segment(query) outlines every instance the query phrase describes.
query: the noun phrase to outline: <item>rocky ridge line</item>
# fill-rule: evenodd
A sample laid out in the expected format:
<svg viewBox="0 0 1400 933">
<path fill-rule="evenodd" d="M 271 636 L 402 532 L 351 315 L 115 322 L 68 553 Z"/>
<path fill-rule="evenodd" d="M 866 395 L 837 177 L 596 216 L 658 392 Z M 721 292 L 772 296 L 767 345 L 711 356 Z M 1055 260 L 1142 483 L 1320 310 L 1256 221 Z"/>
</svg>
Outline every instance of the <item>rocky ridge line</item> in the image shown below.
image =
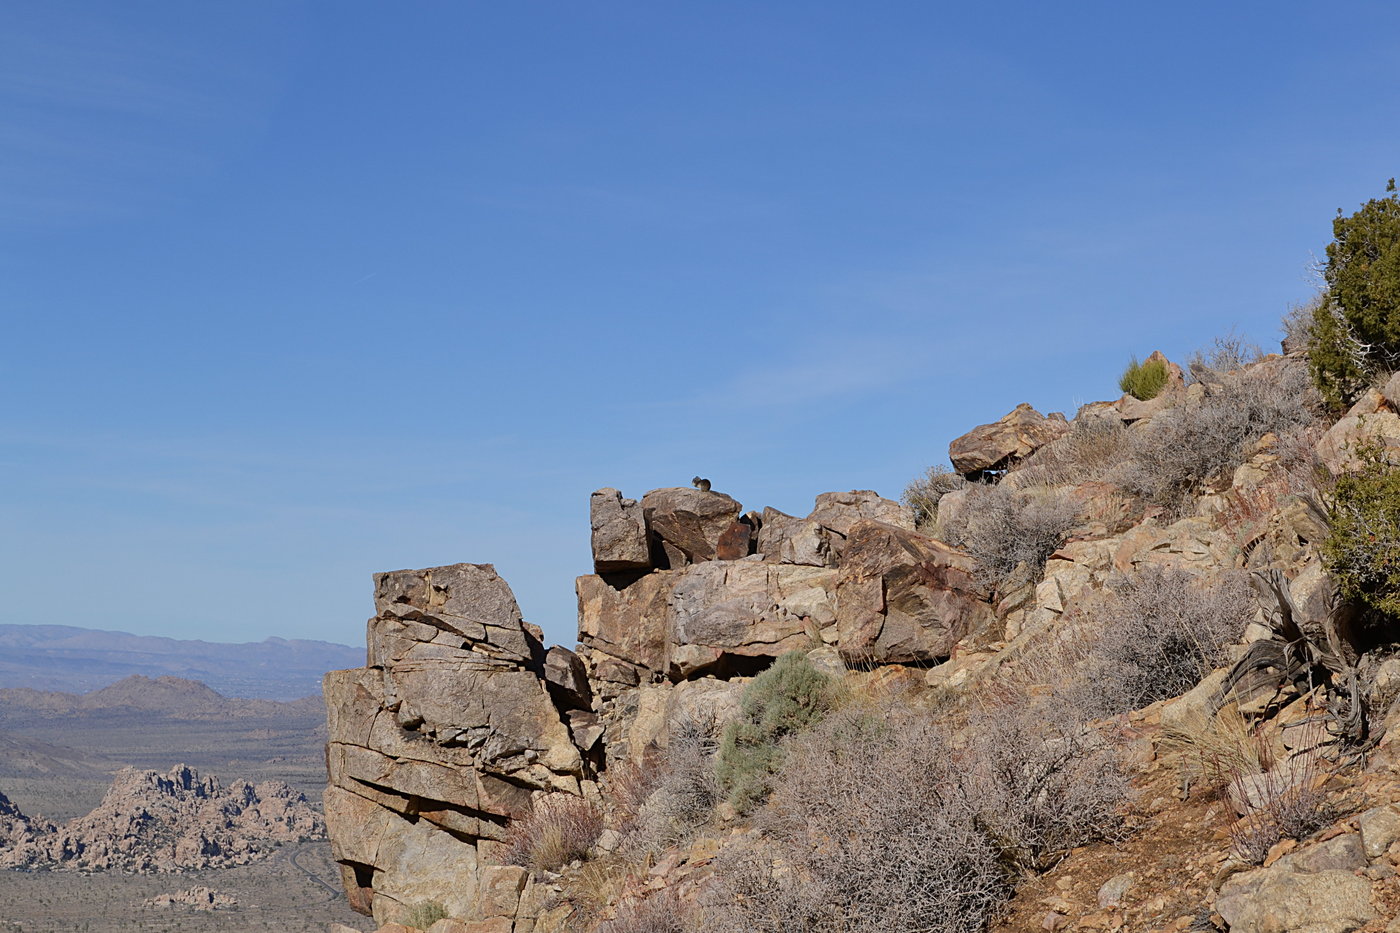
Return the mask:
<svg viewBox="0 0 1400 933">
<path fill-rule="evenodd" d="M 321 837 L 325 831 L 324 821 L 304 796 L 282 781 L 247 782 L 238 780 L 224 787 L 215 776 L 205 778 L 182 764 L 165 773 L 127 768 L 118 772 L 98 808 L 61 826 L 27 818 L 0 795 L 0 869 L 167 872 L 238 866 L 266 856 L 279 844 Z"/>
</svg>

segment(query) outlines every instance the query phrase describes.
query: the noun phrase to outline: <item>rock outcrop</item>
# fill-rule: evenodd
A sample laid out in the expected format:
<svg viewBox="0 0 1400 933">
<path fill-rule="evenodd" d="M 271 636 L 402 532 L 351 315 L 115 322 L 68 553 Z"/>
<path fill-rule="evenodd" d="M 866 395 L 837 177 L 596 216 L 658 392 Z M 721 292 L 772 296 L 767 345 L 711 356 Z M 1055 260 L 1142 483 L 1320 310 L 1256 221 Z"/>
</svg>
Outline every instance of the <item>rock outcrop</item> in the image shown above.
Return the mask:
<svg viewBox="0 0 1400 933">
<path fill-rule="evenodd" d="M 1075 515 L 1039 556 L 995 580 L 948 529 L 988 502 L 971 484 L 942 496 L 931 534 L 905 506 L 867 490 L 822 494 L 805 517 L 769 508 L 751 512 L 730 495 L 693 488 L 658 488 L 633 501 L 611 487 L 594 492 L 589 507 L 594 572 L 577 578 L 578 645 L 546 648 L 491 565 L 466 564 L 377 575 L 366 667 L 328 674 L 324 689 L 330 724 L 327 820 L 351 905 L 393 931 L 430 901 L 449 914 L 433 930 L 502 933 L 552 933 L 579 928 L 559 875 L 506 864 L 513 827 L 568 800 L 607 805 L 610 782 L 664 758 L 678 723 L 718 729 L 739 715 L 745 685 L 786 651 L 805 650 L 813 666 L 905 711 L 1053 695 L 1047 668 L 1078 669 L 1097 644 L 1093 613 L 1133 580 L 1234 581 L 1252 571 L 1277 604 L 1256 604 L 1245 587 L 1231 659 L 1265 658 L 1257 668 L 1203 670 L 1195 688 L 1081 727 L 1121 746 L 1142 781 L 1139 865 L 1066 851 L 1056 894 L 1013 906 L 997 932 L 1025 929 L 1204 929 L 1254 931 L 1379 929 L 1376 896 L 1400 855 L 1400 780 L 1366 778 L 1368 809 L 1311 839 L 1267 846 L 1249 866 L 1210 847 L 1264 811 L 1273 794 L 1315 789 L 1317 760 L 1303 758 L 1301 726 L 1345 709 L 1342 671 L 1354 672 L 1363 659 L 1331 613 L 1336 596 L 1316 549 L 1326 530 L 1289 471 L 1312 456 L 1335 472 L 1345 471 L 1366 438 L 1389 444 L 1400 383 L 1369 395 L 1331 430 L 1257 432 L 1229 463 L 1194 476 L 1180 500 L 1152 499 L 1141 474 L 1124 479 L 1112 468 L 1155 431 L 1178 430 L 1225 375 L 1202 369 L 1191 386 L 1170 363 L 1167 389 L 1148 402 L 1125 398 L 1083 406 L 1074 422 L 1024 406 L 950 444 L 952 467 L 1009 501 L 1063 498 Z M 1212 722 L 1228 702 L 1270 746 L 1258 769 L 1206 803 L 1193 802 L 1166 763 L 1166 743 Z M 648 861 L 644 878 L 628 875 L 617 898 L 641 901 L 660 888 L 696 899 L 720 850 L 756 834 L 722 806 L 711 814 L 721 831 Z M 1305 676 L 1274 677 L 1302 643 L 1328 652 Z M 1299 359 L 1271 357 L 1249 365 L 1256 381 L 1298 372 Z M 1152 879 L 1152 846 L 1181 845 L 1163 882 Z M 1400 722 L 1400 662 L 1387 662 L 1389 720 Z M 615 852 L 621 831 L 608 828 L 593 851 Z M 1169 811 L 1194 805 L 1190 833 Z M 1379 745 L 1394 771 L 1400 738 Z M 1114 663 L 1138 664 L 1123 644 Z"/>
<path fill-rule="evenodd" d="M 323 686 L 329 713 L 328 763 L 331 783 L 325 797 L 326 817 L 352 906 L 385 922 L 402 919 L 416 902 L 439 900 L 453 916 L 479 915 L 506 869 L 490 865 L 481 853 L 503 837 L 507 823 L 530 812 L 533 795 L 549 792 L 582 795 L 593 773 L 550 689 L 551 682 L 566 709 L 587 697 L 576 666 L 564 656 L 547 656 L 536 629 L 524 622 L 511 590 L 490 565 L 460 564 L 423 570 L 375 575 L 375 616 L 368 624 L 368 667 L 329 674 Z"/>
<path fill-rule="evenodd" d="M 54 832 L 56 828 L 52 823 L 40 819 L 28 817 L 2 793 L 0 793 L 0 865 L 4 864 L 6 853 L 31 845 L 37 840 Z"/>
<path fill-rule="evenodd" d="M 324 685 L 330 728 L 327 820 L 351 905 L 385 923 L 401 921 L 423 899 L 439 900 L 452 917 L 499 921 L 502 930 L 532 931 L 540 900 L 527 873 L 498 863 L 507 828 L 549 794 L 596 798 L 599 771 L 665 740 L 665 724 L 683 711 L 728 718 L 737 712 L 737 686 L 787 651 L 827 646 L 864 662 L 933 664 L 946 660 L 958 640 L 993 629 L 997 619 L 986 592 L 973 581 L 967 556 L 914 530 L 908 508 L 868 491 L 823 494 L 806 518 L 748 512 L 730 496 L 688 487 L 650 491 L 637 503 L 608 488 L 594 494 L 589 506 L 595 573 L 578 578 L 580 648 L 544 648 L 537 629 L 524 621 L 509 588 L 489 565 L 464 564 L 375 576 L 375 617 L 369 621 L 367 667 L 329 674 Z"/>
<path fill-rule="evenodd" d="M 129 768 L 119 771 L 99 806 L 88 814 L 59 827 L 27 821 L 11 804 L 7 812 L 0 803 L 0 835 L 8 818 L 11 828 L 9 845 L 0 846 L 0 868 L 167 872 L 241 865 L 265 856 L 281 844 L 323 837 L 326 825 L 302 794 L 280 781 L 220 783 L 216 777 L 205 778 L 181 764 L 165 774 Z M 25 827 L 19 834 L 12 831 L 17 822 Z"/>
</svg>

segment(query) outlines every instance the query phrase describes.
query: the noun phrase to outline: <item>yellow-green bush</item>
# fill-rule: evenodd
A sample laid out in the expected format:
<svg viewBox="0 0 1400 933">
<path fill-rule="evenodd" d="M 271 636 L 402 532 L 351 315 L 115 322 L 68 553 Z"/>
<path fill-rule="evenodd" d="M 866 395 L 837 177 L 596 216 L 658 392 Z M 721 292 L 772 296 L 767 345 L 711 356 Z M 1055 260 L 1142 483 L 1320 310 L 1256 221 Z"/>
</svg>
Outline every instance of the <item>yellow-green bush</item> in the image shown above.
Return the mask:
<svg viewBox="0 0 1400 933">
<path fill-rule="evenodd" d="M 1119 386 L 1122 391 L 1140 400 L 1148 400 L 1157 396 L 1166 386 L 1168 379 L 1167 363 L 1160 359 L 1150 359 L 1142 363 L 1134 356 L 1120 378 Z"/>
</svg>

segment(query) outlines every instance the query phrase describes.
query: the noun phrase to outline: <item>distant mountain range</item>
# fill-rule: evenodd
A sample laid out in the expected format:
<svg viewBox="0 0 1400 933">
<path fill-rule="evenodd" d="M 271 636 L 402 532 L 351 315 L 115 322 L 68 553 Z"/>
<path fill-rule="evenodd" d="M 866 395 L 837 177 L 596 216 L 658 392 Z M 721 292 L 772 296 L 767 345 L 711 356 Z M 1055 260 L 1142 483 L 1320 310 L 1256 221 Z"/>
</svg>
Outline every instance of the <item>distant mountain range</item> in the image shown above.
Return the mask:
<svg viewBox="0 0 1400 933">
<path fill-rule="evenodd" d="M 320 715 L 324 708 L 320 696 L 308 695 L 291 701 L 225 697 L 201 682 L 170 676 L 151 678 L 137 674 L 83 695 L 59 691 L 43 691 L 25 687 L 0 689 L 0 726 L 15 720 L 25 722 L 44 717 L 72 717 L 87 713 L 100 715 L 115 711 L 138 712 L 180 719 L 226 719 L 311 714 Z"/>
<path fill-rule="evenodd" d="M 362 666 L 365 649 L 319 641 L 270 638 L 260 642 L 233 644 L 148 636 L 68 626 L 0 624 L 0 687 L 88 694 L 134 675 L 154 678 L 171 676 L 200 681 L 226 697 L 289 700 L 320 693 L 322 677 L 326 671 Z"/>
</svg>

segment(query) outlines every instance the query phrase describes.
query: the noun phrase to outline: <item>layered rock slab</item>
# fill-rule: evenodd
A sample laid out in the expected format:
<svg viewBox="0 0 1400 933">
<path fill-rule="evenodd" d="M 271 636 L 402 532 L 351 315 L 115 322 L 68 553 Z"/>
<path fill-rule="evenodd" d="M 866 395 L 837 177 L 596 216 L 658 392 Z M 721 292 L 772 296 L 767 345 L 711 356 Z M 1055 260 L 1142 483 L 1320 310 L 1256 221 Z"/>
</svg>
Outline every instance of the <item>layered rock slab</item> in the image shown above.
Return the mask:
<svg viewBox="0 0 1400 933">
<path fill-rule="evenodd" d="M 384 922 L 400 919 L 409 906 L 433 893 L 451 889 L 449 912 L 464 916 L 474 908 L 484 867 L 480 846 L 501 838 L 509 820 L 528 814 L 534 793 L 556 791 L 577 794 L 588 770 L 544 678 L 549 668 L 561 682 L 577 672 L 563 655 L 550 660 L 533 628 L 523 621 L 512 591 L 490 565 L 460 564 L 375 575 L 375 617 L 368 622 L 368 666 L 327 675 L 324 686 L 329 721 L 327 819 L 352 906 Z"/>
</svg>

